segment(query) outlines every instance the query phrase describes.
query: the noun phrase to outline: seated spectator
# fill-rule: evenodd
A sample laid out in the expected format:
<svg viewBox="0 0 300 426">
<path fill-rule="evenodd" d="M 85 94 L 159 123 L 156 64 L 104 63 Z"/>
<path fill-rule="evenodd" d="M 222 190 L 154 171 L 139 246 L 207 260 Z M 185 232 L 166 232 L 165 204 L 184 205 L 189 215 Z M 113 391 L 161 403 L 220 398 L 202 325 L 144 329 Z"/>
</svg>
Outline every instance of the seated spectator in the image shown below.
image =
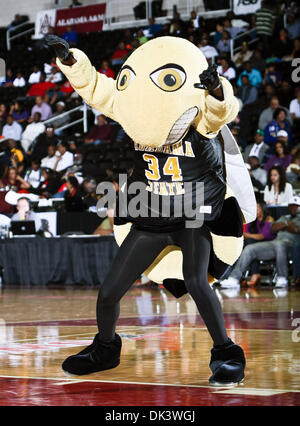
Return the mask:
<svg viewBox="0 0 300 426">
<path fill-rule="evenodd" d="M 13 87 L 14 77 L 13 78 L 13 73 L 11 68 L 7 68 L 6 72 L 6 76 L 4 80 L 1 84 L 1 86 L 6 87 Z"/>
<path fill-rule="evenodd" d="M 198 46 L 206 58 L 206 59 L 210 59 L 218 56 L 218 52 L 213 46 L 209 45 L 207 39 L 203 37 L 199 45 Z"/>
<path fill-rule="evenodd" d="M 128 50 L 127 50 L 124 42 L 122 40 L 118 45 L 118 47 L 113 54 L 111 58 L 111 61 L 112 65 L 116 66 L 117 65 L 122 65 L 125 61 L 128 54 Z"/>
<path fill-rule="evenodd" d="M 94 145 L 98 145 L 105 142 L 110 141 L 111 129 L 111 128 L 110 124 L 108 124 L 104 115 L 101 114 L 97 116 L 97 125 L 93 127 L 92 128 L 87 135 L 85 139 L 85 143 L 89 143 L 89 144 L 93 143 Z"/>
<path fill-rule="evenodd" d="M 21 72 L 19 72 L 21 71 L 17 72 L 16 78 L 14 79 L 13 84 L 14 87 L 24 87 L 26 84 L 26 82 Z"/>
<path fill-rule="evenodd" d="M 16 14 L 14 17 L 14 19 L 10 24 L 8 27 L 10 29 L 22 24 L 28 21 L 28 17 L 24 15 Z"/>
<path fill-rule="evenodd" d="M 264 190 L 265 187 L 267 182 L 267 174 L 266 170 L 262 169 L 260 166 L 259 159 L 255 156 L 249 156 L 248 161 L 248 163 L 250 167 L 249 171 L 251 180 L 254 188 L 255 189 L 259 191 Z"/>
<path fill-rule="evenodd" d="M 49 154 L 41 160 L 41 167 L 43 168 L 54 169 L 54 167 L 57 161 L 56 152 L 57 148 L 56 144 L 52 143 L 48 146 L 47 154 Z"/>
<path fill-rule="evenodd" d="M 66 115 L 67 116 L 60 117 L 60 115 L 64 113 L 66 105 L 65 104 L 63 101 L 59 101 L 56 105 L 56 111 L 52 116 L 51 118 L 57 117 L 58 118 L 54 121 L 52 121 L 52 123 L 51 127 L 54 127 L 55 131 L 55 134 L 60 135 L 61 133 L 61 131 L 59 131 L 55 130 L 59 128 L 69 123 L 70 119 L 70 117 Z"/>
<path fill-rule="evenodd" d="M 46 82 L 50 82 L 54 84 L 61 83 L 63 79 L 63 75 L 62 74 L 57 68 L 58 67 L 53 67 L 50 74 L 48 76 L 47 75 Z"/>
<path fill-rule="evenodd" d="M 293 49 L 293 45 L 288 35 L 288 31 L 284 28 L 282 28 L 279 33 L 279 39 L 276 38 L 274 41 L 274 45 L 273 50 L 275 56 L 281 58 L 288 56 L 292 53 Z"/>
<path fill-rule="evenodd" d="M 12 216 L 11 221 L 34 221 L 35 223 L 35 229 L 37 233 L 40 230 L 41 226 L 41 222 L 37 214 L 30 210 L 30 202 L 28 198 L 24 197 L 18 199 L 16 209 L 17 207 L 17 213 L 16 213 Z"/>
<path fill-rule="evenodd" d="M 33 120 L 34 121 L 29 124 L 28 124 L 23 133 L 21 141 L 22 147 L 26 153 L 29 150 L 31 145 L 38 136 L 45 131 L 45 126 L 41 121 L 41 115 L 39 112 L 35 112 L 33 116 Z"/>
<path fill-rule="evenodd" d="M 44 73 L 46 77 L 46 78 L 52 73 L 52 69 L 55 68 L 59 69 L 56 63 L 56 57 L 52 57 L 49 63 L 44 62 Z"/>
<path fill-rule="evenodd" d="M 137 32 L 137 37 L 139 41 L 140 46 L 141 45 L 147 42 L 148 40 L 148 39 L 144 34 L 142 29 L 139 29 Z"/>
<path fill-rule="evenodd" d="M 242 84 L 239 88 L 238 86 L 237 97 L 241 100 L 243 104 L 243 108 L 247 105 L 253 104 L 257 99 L 258 97 L 258 93 L 257 88 L 253 86 L 250 84 L 248 75 L 243 75 L 241 80 Z"/>
<path fill-rule="evenodd" d="M 220 61 L 220 64 L 217 69 L 220 76 L 222 76 L 228 79 L 229 80 L 235 79 L 236 75 L 236 72 L 234 68 L 230 66 L 229 67 L 229 62 L 227 58 L 226 57 L 222 57 Z"/>
<path fill-rule="evenodd" d="M 100 67 L 99 71 L 101 74 L 105 74 L 106 76 L 110 78 L 114 78 L 115 77 L 115 73 L 114 72 L 109 66 L 109 61 L 105 60 L 104 59 L 101 63 L 101 67 Z"/>
<path fill-rule="evenodd" d="M 277 141 L 275 145 L 275 154 L 269 158 L 267 162 L 264 167 L 266 171 L 269 171 L 271 167 L 276 166 L 281 166 L 285 171 L 287 168 L 292 161 L 292 157 L 288 152 L 287 147 L 284 142 L 278 141 Z"/>
<path fill-rule="evenodd" d="M 7 142 L 10 156 L 10 160 L 9 165 L 15 168 L 16 169 L 18 174 L 23 172 L 24 164 L 24 153 L 22 149 L 19 141 L 16 141 L 12 139 L 8 139 Z"/>
<path fill-rule="evenodd" d="M 25 107 L 23 103 L 19 101 L 15 101 L 11 106 L 10 109 L 10 113 L 17 122 L 21 124 L 26 122 L 29 116 L 29 114 Z"/>
<path fill-rule="evenodd" d="M 14 190 L 12 191 L 18 192 L 21 188 L 21 178 L 17 171 L 16 167 L 10 167 L 7 172 L 5 176 L 3 176 L 2 181 L 3 185 L 9 188 L 9 190 Z"/>
<path fill-rule="evenodd" d="M 233 57 L 233 61 L 237 68 L 241 67 L 244 63 L 250 60 L 253 54 L 253 51 L 249 50 L 248 44 L 245 42 L 243 42 L 242 45 L 241 50 L 234 55 Z"/>
<path fill-rule="evenodd" d="M 288 141 L 291 142 L 291 127 L 289 123 L 286 118 L 286 113 L 285 109 L 281 108 L 278 108 L 274 111 L 273 116 L 273 120 L 265 127 L 264 132 L 265 138 L 265 142 L 269 144 L 274 144 L 277 140 L 277 135 L 280 130 L 283 130 L 288 133 Z"/>
<path fill-rule="evenodd" d="M 223 38 L 223 34 L 224 28 L 223 26 L 220 22 L 216 24 L 216 31 L 214 32 L 213 39 L 214 45 L 218 45 L 218 42 Z"/>
<path fill-rule="evenodd" d="M 54 171 L 50 169 L 46 168 L 42 168 L 42 178 L 44 179 L 37 188 L 31 188 L 31 193 L 33 193 L 41 196 L 42 197 L 49 198 L 53 197 L 53 195 L 57 193 L 58 190 L 61 185 L 61 180 L 58 174 Z"/>
<path fill-rule="evenodd" d="M 23 131 L 22 127 L 18 122 L 14 120 L 13 115 L 9 114 L 6 119 L 6 123 L 3 128 L 2 133 L 2 135 L 4 138 L 17 140 L 21 140 Z"/>
<path fill-rule="evenodd" d="M 296 98 L 291 101 L 289 107 L 289 111 L 293 119 L 295 128 L 295 131 L 300 130 L 300 89 L 299 87 L 295 89 L 295 92 Z"/>
<path fill-rule="evenodd" d="M 255 156 L 259 159 L 259 163 L 262 164 L 264 156 L 269 147 L 268 145 L 264 143 L 264 134 L 263 130 L 259 129 L 257 129 L 257 130 L 254 137 L 254 143 L 247 145 L 244 151 L 243 156 L 245 162 L 247 162 L 249 157 L 251 156 Z"/>
<path fill-rule="evenodd" d="M 149 23 L 149 27 L 147 28 L 149 36 L 150 37 L 154 37 L 158 35 L 163 29 L 163 26 L 160 24 L 156 24 L 155 22 L 155 18 L 149 18 L 148 23 Z"/>
<path fill-rule="evenodd" d="M 84 203 L 82 198 L 82 194 L 80 190 L 79 183 L 76 177 L 72 176 L 68 176 L 66 183 L 67 190 L 64 195 L 65 204 L 65 208 L 67 212 L 78 212 L 83 211 L 85 210 Z"/>
<path fill-rule="evenodd" d="M 43 98 L 49 90 L 54 88 L 55 86 L 55 84 L 48 81 L 46 81 L 46 75 L 45 73 L 41 73 L 40 77 L 40 81 L 39 83 L 35 83 L 32 85 L 27 93 L 27 96 L 33 97 L 34 96 L 40 96 Z"/>
<path fill-rule="evenodd" d="M 250 62 L 253 68 L 259 70 L 261 74 L 262 75 L 263 75 L 266 67 L 266 63 L 263 57 L 262 51 L 259 49 L 255 49 L 250 59 Z"/>
<path fill-rule="evenodd" d="M 268 170 L 268 175 L 267 184 L 264 191 L 264 201 L 269 205 L 275 205 L 288 204 L 293 196 L 293 189 L 291 184 L 287 182 L 286 178 L 286 174 L 282 167 L 278 166 L 274 166 Z"/>
<path fill-rule="evenodd" d="M 293 13 L 289 13 L 287 16 L 287 22 L 286 29 L 288 33 L 289 38 L 293 40 L 300 36 L 300 20 L 298 19 L 296 20 L 295 16 Z"/>
<path fill-rule="evenodd" d="M 95 230 L 93 233 L 93 235 L 99 235 L 104 236 L 111 235 L 113 234 L 114 220 L 113 222 L 114 213 L 114 209 L 108 209 L 107 212 L 107 216 Z"/>
<path fill-rule="evenodd" d="M 77 33 L 71 26 L 67 26 L 66 31 L 67 32 L 63 33 L 62 38 L 68 42 L 71 47 L 76 47 L 78 43 L 78 40 Z"/>
<path fill-rule="evenodd" d="M 14 206 L 6 202 L 5 199 L 6 194 L 10 191 L 10 187 L 7 182 L 7 179 L 5 179 L 6 170 L 5 165 L 0 162 L 0 213 L 2 214 L 9 215 L 13 214 L 14 210 Z"/>
<path fill-rule="evenodd" d="M 272 64 L 267 65 L 266 70 L 265 68 L 265 73 L 263 81 L 263 85 L 269 84 L 273 84 L 276 88 L 280 84 L 282 80 L 282 76 L 280 72 L 278 71 L 276 71 L 275 65 L 271 63 Z"/>
<path fill-rule="evenodd" d="M 300 149 L 298 149 L 292 158 L 292 162 L 289 165 L 286 170 L 286 174 L 287 178 L 294 188 L 297 186 L 298 188 L 298 185 L 294 185 L 296 182 L 299 182 L 300 174 Z"/>
<path fill-rule="evenodd" d="M 277 96 L 272 96 L 270 100 L 270 104 L 269 107 L 262 111 L 262 112 L 259 118 L 259 128 L 263 129 L 267 128 L 266 127 L 273 119 L 274 112 L 279 108 L 284 110 L 286 113 L 286 117 L 287 121 L 291 124 L 293 124 L 293 121 L 291 116 L 287 108 L 284 107 L 279 104 L 279 100 Z"/>
<path fill-rule="evenodd" d="M 260 71 L 257 70 L 253 68 L 250 61 L 248 61 L 244 63 L 244 70 L 240 75 L 237 84 L 239 86 L 243 85 L 242 84 L 242 77 L 243 75 L 247 75 L 249 79 L 251 85 L 255 87 L 259 87 L 262 83 L 263 80 L 261 75 Z"/>
<path fill-rule="evenodd" d="M 289 204 L 289 215 L 282 216 L 275 222 L 271 223 L 271 233 L 277 235 L 275 239 L 268 241 L 260 242 L 246 246 L 228 279 L 221 281 L 221 288 L 231 288 L 238 287 L 241 278 L 243 274 L 254 260 L 269 260 L 276 259 L 277 278 L 276 279 L 276 287 L 286 287 L 288 284 L 288 251 L 292 249 L 295 245 L 299 246 L 300 242 L 300 214 L 297 212 L 300 205 L 300 201 L 299 197 L 292 197 Z"/>
<path fill-rule="evenodd" d="M 245 31 L 245 29 L 240 27 L 234 27 L 232 24 L 232 20 L 227 17 L 226 17 L 223 22 L 224 30 L 228 31 L 230 35 L 230 38 L 234 38 L 240 33 Z"/>
<path fill-rule="evenodd" d="M 230 51 L 230 34 L 228 31 L 224 30 L 222 34 L 222 38 L 217 44 L 217 49 L 219 50 L 221 54 L 224 53 L 229 53 Z"/>
<path fill-rule="evenodd" d="M 53 168 L 54 171 L 59 172 L 63 171 L 72 166 L 73 166 L 74 162 L 74 155 L 70 152 L 68 150 L 68 143 L 63 141 L 59 143 L 58 147 L 58 151 L 56 153 L 56 162 Z"/>
<path fill-rule="evenodd" d="M 22 185 L 22 187 L 29 190 L 31 188 L 36 188 L 40 186 L 41 182 L 45 181 L 42 175 L 42 170 L 40 160 L 36 159 L 32 159 L 31 162 L 31 167 L 26 170 L 24 178 L 24 183 L 26 183 Z"/>
<path fill-rule="evenodd" d="M 36 65 L 34 65 L 32 71 L 32 72 L 29 77 L 28 82 L 28 83 L 32 85 L 33 84 L 40 83 L 41 71 L 40 71 L 38 66 Z"/>
<path fill-rule="evenodd" d="M 31 112 L 31 116 L 33 119 L 34 114 L 38 112 L 39 114 L 40 112 L 41 120 L 41 121 L 45 121 L 45 120 L 49 119 L 52 114 L 52 111 L 50 105 L 47 104 L 44 100 L 42 96 L 36 96 L 36 99 L 35 103 L 36 103 L 33 107 Z"/>
<path fill-rule="evenodd" d="M 100 196 L 96 194 L 96 190 L 97 184 L 96 186 L 96 181 L 93 177 L 87 176 L 84 180 L 82 184 L 83 201 L 86 209 L 88 209 L 95 206 L 100 198 Z"/>
<path fill-rule="evenodd" d="M 293 48 L 290 56 L 291 58 L 292 59 L 300 57 L 300 37 L 299 37 L 295 39 L 294 38 L 293 44 Z"/>
<path fill-rule="evenodd" d="M 8 114 L 6 106 L 4 103 L 1 103 L 0 106 L 0 126 L 5 124 L 6 122 L 6 121 Z M 1 126 L 0 129 L 1 131 Z"/>
<path fill-rule="evenodd" d="M 57 146 L 59 142 L 59 139 L 55 136 L 54 131 L 54 127 L 51 125 L 47 125 L 44 132 L 39 134 L 35 140 L 31 147 L 31 152 L 29 152 L 29 155 L 33 155 L 35 158 L 40 159 L 44 158 L 48 153 L 48 146 L 53 145 Z M 47 165 L 43 167 L 51 167 Z"/>
<path fill-rule="evenodd" d="M 292 87 L 290 82 L 285 79 L 286 80 L 282 80 L 277 90 L 277 94 L 281 104 L 284 105 L 289 106 L 291 101 L 294 99 L 294 88 Z"/>
</svg>

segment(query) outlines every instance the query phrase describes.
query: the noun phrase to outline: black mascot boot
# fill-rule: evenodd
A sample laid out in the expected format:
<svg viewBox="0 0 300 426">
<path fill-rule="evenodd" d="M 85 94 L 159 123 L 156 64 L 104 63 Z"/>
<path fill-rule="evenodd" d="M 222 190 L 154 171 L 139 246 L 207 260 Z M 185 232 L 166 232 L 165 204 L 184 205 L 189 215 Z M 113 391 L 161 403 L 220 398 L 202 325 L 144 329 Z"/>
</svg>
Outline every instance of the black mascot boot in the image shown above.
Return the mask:
<svg viewBox="0 0 300 426">
<path fill-rule="evenodd" d="M 116 333 L 113 342 L 104 342 L 99 339 L 99 334 L 97 334 L 94 339 L 93 343 L 77 354 L 69 357 L 62 363 L 62 369 L 67 373 L 78 375 L 83 375 L 105 370 L 114 368 L 118 366 L 120 362 L 120 356 L 122 344 L 120 336 Z"/>
<path fill-rule="evenodd" d="M 233 386 L 243 381 L 244 377 L 244 371 L 246 362 L 243 350 L 240 346 L 237 345 L 229 339 L 229 341 L 223 345 L 214 345 L 211 351 L 211 356 L 210 367 L 212 371 L 213 375 L 209 379 L 210 384 L 213 386 Z"/>
</svg>

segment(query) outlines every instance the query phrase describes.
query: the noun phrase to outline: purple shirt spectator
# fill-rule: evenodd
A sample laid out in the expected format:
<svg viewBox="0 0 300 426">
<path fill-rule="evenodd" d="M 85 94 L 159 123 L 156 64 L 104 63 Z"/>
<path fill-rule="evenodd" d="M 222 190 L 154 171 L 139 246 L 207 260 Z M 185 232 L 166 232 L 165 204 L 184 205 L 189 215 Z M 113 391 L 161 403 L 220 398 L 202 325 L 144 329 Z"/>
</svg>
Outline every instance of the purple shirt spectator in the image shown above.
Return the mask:
<svg viewBox="0 0 300 426">
<path fill-rule="evenodd" d="M 280 166 L 285 170 L 286 170 L 292 160 L 292 155 L 286 155 L 283 157 L 279 157 L 276 155 L 274 155 L 270 157 L 270 158 L 267 162 L 264 167 L 266 171 L 268 171 L 274 166 Z"/>
<path fill-rule="evenodd" d="M 33 117 L 34 113 L 39 112 L 41 115 L 41 121 L 45 121 L 45 120 L 49 119 L 52 114 L 52 112 L 51 108 L 47 103 L 43 102 L 40 106 L 38 105 L 34 105 L 31 112 L 31 116 Z"/>
<path fill-rule="evenodd" d="M 264 236 L 264 241 L 270 241 L 272 240 L 277 236 L 271 232 L 271 230 L 272 222 L 268 222 L 266 221 L 262 223 L 262 221 L 259 221 L 258 219 L 256 220 L 257 226 L 257 233 L 265 235 Z M 247 233 L 251 233 L 251 227 L 252 223 L 250 223 L 246 225 L 245 232 Z"/>
</svg>

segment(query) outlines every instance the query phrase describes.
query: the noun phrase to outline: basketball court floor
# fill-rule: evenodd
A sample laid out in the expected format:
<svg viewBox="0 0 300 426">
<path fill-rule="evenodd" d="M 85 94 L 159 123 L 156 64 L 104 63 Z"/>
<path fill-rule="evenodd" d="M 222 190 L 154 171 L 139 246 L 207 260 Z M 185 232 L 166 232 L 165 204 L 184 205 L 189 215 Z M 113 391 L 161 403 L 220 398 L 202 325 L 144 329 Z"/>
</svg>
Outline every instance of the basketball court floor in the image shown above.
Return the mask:
<svg viewBox="0 0 300 426">
<path fill-rule="evenodd" d="M 65 406 L 74 405 L 93 406 L 183 406 L 224 405 L 228 406 L 265 405 L 300 405 L 300 290 L 275 290 L 269 287 L 235 290 L 216 290 L 222 304 L 230 337 L 243 347 L 247 358 L 246 377 L 243 384 L 234 388 L 215 388 L 208 385 L 211 340 L 191 298 L 187 296 L 177 300 L 163 289 L 134 288 L 127 293 L 121 304 L 121 314 L 117 330 L 123 341 L 121 364 L 115 369 L 80 377 L 66 376 L 61 368 L 62 360 L 90 343 L 97 331 L 95 316 L 97 288 L 23 288 L 1 287 L 0 295 L 0 405 L 27 406 Z"/>
</svg>

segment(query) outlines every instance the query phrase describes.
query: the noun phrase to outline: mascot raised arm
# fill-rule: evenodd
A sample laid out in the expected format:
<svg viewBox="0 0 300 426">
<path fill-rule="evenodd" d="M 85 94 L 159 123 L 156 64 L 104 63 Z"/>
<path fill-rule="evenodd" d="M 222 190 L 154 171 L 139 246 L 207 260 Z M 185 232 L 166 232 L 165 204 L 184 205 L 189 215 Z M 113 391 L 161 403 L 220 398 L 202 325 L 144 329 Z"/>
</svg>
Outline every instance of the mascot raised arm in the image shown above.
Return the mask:
<svg viewBox="0 0 300 426">
<path fill-rule="evenodd" d="M 97 72 L 85 54 L 77 49 L 70 49 L 67 43 L 56 36 L 48 36 L 47 41 L 56 51 L 58 65 L 73 87 L 85 102 L 120 124 L 134 143 L 134 171 L 120 191 L 128 196 L 123 198 L 130 203 L 130 184 L 142 183 L 141 210 L 143 214 L 134 214 L 127 206 L 120 205 L 115 214 L 115 236 L 120 247 L 108 274 L 100 287 L 97 303 L 97 320 L 99 331 L 92 344 L 77 354 L 69 357 L 62 364 L 63 370 L 71 374 L 82 375 L 113 368 L 119 364 L 122 342 L 115 330 L 120 311 L 120 301 L 135 280 L 143 273 L 157 283 L 162 283 L 176 298 L 188 292 L 196 304 L 213 341 L 210 365 L 212 375 L 208 381 L 215 386 L 236 385 L 244 379 L 245 359 L 243 350 L 228 337 L 220 303 L 210 284 L 219 279 L 239 257 L 243 246 L 243 224 L 256 219 L 256 205 L 250 178 L 237 145 L 226 124 L 231 122 L 238 114 L 238 103 L 230 83 L 218 75 L 215 66 L 209 66 L 202 52 L 191 43 L 181 38 L 161 37 L 151 40 L 134 51 L 122 66 L 116 81 Z"/>
</svg>

